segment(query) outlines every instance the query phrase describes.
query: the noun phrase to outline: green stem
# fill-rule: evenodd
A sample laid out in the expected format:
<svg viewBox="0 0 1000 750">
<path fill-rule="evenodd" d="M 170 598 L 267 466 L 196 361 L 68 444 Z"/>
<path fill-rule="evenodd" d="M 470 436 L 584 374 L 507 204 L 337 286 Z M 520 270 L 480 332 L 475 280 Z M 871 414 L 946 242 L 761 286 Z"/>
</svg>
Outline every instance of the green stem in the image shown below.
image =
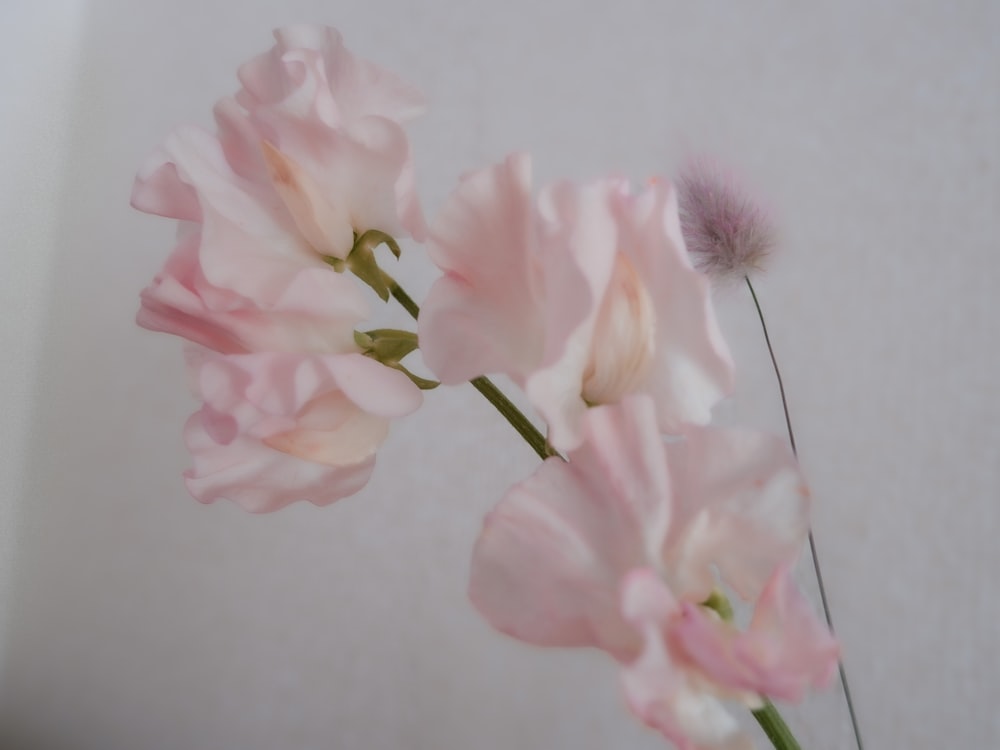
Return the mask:
<svg viewBox="0 0 1000 750">
<path fill-rule="evenodd" d="M 768 700 L 764 698 L 764 706 L 751 712 L 767 736 L 776 750 L 801 750 L 800 746 L 789 728 L 780 715 L 776 707 Z"/>
<path fill-rule="evenodd" d="M 550 449 L 545 438 L 526 417 L 500 390 L 494 383 L 484 376 L 480 376 L 469 382 L 500 412 L 543 461 L 549 457 L 555 455 Z"/>
<path fill-rule="evenodd" d="M 393 298 L 416 320 L 418 319 L 420 310 L 417 304 L 390 275 L 382 271 L 383 276 Z"/>
<path fill-rule="evenodd" d="M 530 421 L 503 393 L 491 380 L 481 375 L 470 382 L 497 410 L 514 428 L 536 453 L 543 460 L 555 454 L 551 451 L 544 436 Z M 419 307 L 397 281 L 383 271 L 382 274 L 392 296 L 415 320 L 419 317 Z"/>
</svg>

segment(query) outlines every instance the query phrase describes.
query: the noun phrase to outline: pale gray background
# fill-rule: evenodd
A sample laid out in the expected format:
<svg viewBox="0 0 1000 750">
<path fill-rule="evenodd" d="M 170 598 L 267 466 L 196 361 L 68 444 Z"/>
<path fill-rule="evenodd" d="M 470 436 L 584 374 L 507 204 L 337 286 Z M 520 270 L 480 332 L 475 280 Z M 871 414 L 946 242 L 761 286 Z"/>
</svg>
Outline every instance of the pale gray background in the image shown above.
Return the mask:
<svg viewBox="0 0 1000 750">
<path fill-rule="evenodd" d="M 138 294 L 170 250 L 172 223 L 133 213 L 127 206 L 132 174 L 144 155 L 178 122 L 210 123 L 211 102 L 234 89 L 236 64 L 270 45 L 270 28 L 299 19 L 337 24 L 354 50 L 402 72 L 427 92 L 432 109 L 412 131 L 420 186 L 431 216 L 460 172 L 522 147 L 535 153 L 538 178 L 671 172 L 691 153 L 711 152 L 734 164 L 770 203 L 782 227 L 782 250 L 759 285 L 784 367 L 805 467 L 816 491 L 815 527 L 869 749 L 1000 746 L 1000 658 L 997 645 L 1000 502 L 998 135 L 1000 4 L 993 2 L 486 2 L 252 0 L 5 2 L 0 13 L 0 163 L 2 414 L 0 421 L 0 747 L 69 749 L 621 750 L 663 746 L 626 714 L 611 665 L 598 654 L 538 652 L 492 633 L 463 596 L 469 552 L 483 514 L 509 485 L 536 465 L 532 454 L 469 388 L 435 392 L 422 411 L 396 428 L 364 493 L 325 510 L 305 506 L 254 518 L 225 503 L 203 508 L 183 491 L 180 427 L 193 406 L 184 390 L 178 342 L 133 327 Z M 740 391 L 720 416 L 780 431 L 775 386 L 744 289 L 719 296 L 720 312 L 740 369 Z M 834 690 L 791 712 L 810 748 L 849 748 L 842 698 Z M 434 274 L 412 246 L 399 273 L 421 295 Z"/>
</svg>

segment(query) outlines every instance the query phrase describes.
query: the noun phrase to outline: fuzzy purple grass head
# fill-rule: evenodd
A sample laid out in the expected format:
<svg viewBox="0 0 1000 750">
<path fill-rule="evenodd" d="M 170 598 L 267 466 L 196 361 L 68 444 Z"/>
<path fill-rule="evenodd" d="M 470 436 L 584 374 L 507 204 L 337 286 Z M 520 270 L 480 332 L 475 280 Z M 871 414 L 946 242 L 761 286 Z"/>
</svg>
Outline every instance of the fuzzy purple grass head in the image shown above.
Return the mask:
<svg viewBox="0 0 1000 750">
<path fill-rule="evenodd" d="M 772 222 L 766 211 L 743 191 L 733 176 L 713 162 L 703 159 L 692 161 L 682 169 L 678 183 L 681 229 L 688 249 L 697 268 L 716 280 L 738 280 L 763 268 L 763 262 L 774 246 L 774 230 Z"/>
</svg>

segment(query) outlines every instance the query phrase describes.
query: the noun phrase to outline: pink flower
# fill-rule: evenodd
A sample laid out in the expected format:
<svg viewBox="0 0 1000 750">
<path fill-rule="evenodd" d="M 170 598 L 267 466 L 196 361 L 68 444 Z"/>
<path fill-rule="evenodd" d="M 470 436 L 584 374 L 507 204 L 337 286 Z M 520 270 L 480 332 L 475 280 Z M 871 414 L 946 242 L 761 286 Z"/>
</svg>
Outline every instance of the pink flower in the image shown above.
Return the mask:
<svg viewBox="0 0 1000 750">
<path fill-rule="evenodd" d="M 190 418 L 185 428 L 185 440 L 194 460 L 194 468 L 185 474 L 189 491 L 205 504 L 224 497 L 252 512 L 270 512 L 302 499 L 323 506 L 361 490 L 374 467 L 374 454 L 388 433 L 390 420 L 413 412 L 422 402 L 420 391 L 404 374 L 359 354 L 323 355 L 268 353 L 223 355 L 201 349 L 189 350 L 189 365 L 196 394 L 205 402 L 201 410 Z"/>
<path fill-rule="evenodd" d="M 733 689 L 755 691 L 776 699 L 796 702 L 801 700 L 810 685 L 828 683 L 837 665 L 838 646 L 824 625 L 814 617 L 811 609 L 796 587 L 786 564 L 776 569 L 758 600 L 748 631 L 740 632 L 701 607 L 688 602 L 683 605 L 680 620 L 673 623 L 671 634 L 679 651 L 715 682 Z"/>
<path fill-rule="evenodd" d="M 549 458 L 530 478 L 511 489 L 487 519 L 474 553 L 469 596 L 494 627 L 518 639 L 541 646 L 593 646 L 606 651 L 623 664 L 626 692 L 635 713 L 684 747 L 740 748 L 734 723 L 720 702 L 724 699 L 756 700 L 757 693 L 796 700 L 807 685 L 823 684 L 836 664 L 836 646 L 792 587 L 786 568 L 796 557 L 807 532 L 808 494 L 793 456 L 779 440 L 747 431 L 687 427 L 682 440 L 662 444 L 650 396 L 631 396 L 616 405 L 590 409 L 582 418 L 583 443 L 564 460 Z M 744 634 L 702 606 L 718 583 L 716 572 L 723 583 L 757 605 L 753 623 Z"/>
<path fill-rule="evenodd" d="M 421 241 L 426 230 L 416 195 L 408 140 L 401 124 L 422 114 L 425 105 L 421 93 L 388 71 L 350 54 L 336 29 L 313 26 L 292 26 L 275 31 L 276 46 L 242 66 L 238 74 L 243 87 L 233 100 L 221 100 L 215 111 L 225 153 L 236 172 L 255 183 L 272 183 L 306 239 L 322 253 L 343 258 L 352 247 L 354 234 L 375 228 L 397 237 L 409 235 Z"/>
<path fill-rule="evenodd" d="M 371 229 L 422 238 L 425 228 L 415 195 L 408 143 L 400 122 L 420 113 L 420 95 L 390 74 L 349 54 L 334 29 L 294 27 L 276 32 L 277 46 L 241 67 L 242 91 L 216 105 L 217 136 L 193 127 L 180 128 L 154 153 L 138 173 L 131 202 L 137 209 L 182 220 L 181 242 L 164 270 L 144 295 L 139 324 L 177 334 L 221 351 L 278 350 L 343 351 L 355 323 L 368 315 L 367 305 L 352 279 L 332 273 L 322 256 L 345 257 L 352 248 L 355 234 Z"/>
<path fill-rule="evenodd" d="M 180 220 L 177 246 L 159 275 L 142 294 L 139 325 L 179 335 L 211 351 L 197 349 L 190 359 L 195 388 L 205 405 L 187 424 L 185 435 L 195 466 L 186 478 L 191 493 L 205 503 L 224 496 L 251 511 L 271 511 L 303 498 L 321 506 L 358 491 L 371 475 L 375 452 L 387 434 L 390 419 L 411 413 L 421 402 L 420 392 L 404 374 L 362 356 L 354 339 L 355 327 L 370 314 L 364 291 L 348 274 L 335 273 L 324 257 L 346 258 L 359 234 L 371 229 L 421 238 L 426 230 L 415 194 L 408 141 L 401 124 L 422 111 L 421 95 L 388 72 L 350 55 L 333 29 L 301 26 L 276 31 L 276 46 L 240 68 L 241 91 L 215 106 L 217 135 L 195 127 L 177 128 L 139 171 L 131 200 L 136 209 Z"/>
<path fill-rule="evenodd" d="M 826 685 L 836 669 L 839 649 L 835 640 L 818 620 L 795 587 L 786 566 L 778 566 L 758 601 L 752 621 L 745 633 L 720 619 L 715 613 L 692 602 L 680 603 L 653 570 L 635 570 L 626 577 L 622 590 L 622 612 L 642 635 L 642 649 L 638 657 L 624 666 L 622 680 L 629 706 L 644 722 L 660 731 L 681 748 L 752 748 L 722 704 L 723 699 L 739 700 L 756 707 L 758 695 L 798 702 L 808 687 Z"/>
<path fill-rule="evenodd" d="M 581 420 L 588 405 L 615 403 L 632 392 L 651 394 L 661 430 L 674 433 L 687 423 L 706 424 L 712 407 L 732 388 L 732 367 L 710 304 L 707 281 L 691 267 L 681 236 L 674 189 L 664 182 L 653 182 L 636 195 L 620 180 L 599 180 L 580 186 L 560 182 L 543 190 L 537 203 L 532 200 L 529 158 L 514 154 L 503 163 L 466 176 L 431 228 L 429 253 L 446 275 L 434 285 L 421 312 L 421 346 L 427 363 L 443 382 L 454 383 L 486 373 L 503 372 L 520 383 L 549 426 L 552 445 L 570 451 L 581 443 Z"/>
<path fill-rule="evenodd" d="M 285 287 L 257 302 L 230 289 L 216 286 L 208 281 L 198 261 L 199 234 L 192 234 L 182 239 L 162 270 L 142 293 L 137 323 L 146 329 L 171 333 L 222 353 L 243 353 L 255 351 L 284 351 L 344 353 L 357 351 L 353 336 L 354 327 L 366 316 L 368 305 L 362 290 L 350 278 L 334 273 L 327 267 L 307 266 L 289 276 Z"/>
<path fill-rule="evenodd" d="M 664 626 L 676 621 L 681 612 L 680 605 L 653 570 L 639 569 L 629 574 L 623 585 L 622 610 L 625 616 L 640 632 L 643 644 L 640 654 L 623 667 L 622 682 L 629 707 L 647 725 L 659 731 L 681 750 L 752 750 L 754 744 L 740 729 L 736 720 L 724 705 L 723 699 L 740 697 L 702 680 L 696 669 L 691 669 L 683 655 L 676 652 Z"/>
</svg>

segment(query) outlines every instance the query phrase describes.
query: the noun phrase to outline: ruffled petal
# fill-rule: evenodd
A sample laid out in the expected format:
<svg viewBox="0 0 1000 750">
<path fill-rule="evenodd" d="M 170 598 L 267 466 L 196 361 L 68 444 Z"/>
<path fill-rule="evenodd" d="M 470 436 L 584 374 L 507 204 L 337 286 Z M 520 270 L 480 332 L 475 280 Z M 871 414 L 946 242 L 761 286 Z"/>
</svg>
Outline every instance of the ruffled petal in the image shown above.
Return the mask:
<svg viewBox="0 0 1000 750">
<path fill-rule="evenodd" d="M 391 417 L 401 416 L 419 406 L 421 394 L 406 376 L 358 354 L 317 356 L 288 353 L 223 355 L 194 348 L 187 355 L 194 389 L 205 405 L 188 422 L 184 437 L 194 460 L 194 468 L 186 474 L 189 490 L 204 503 L 224 497 L 254 512 L 274 511 L 298 499 L 322 506 L 360 490 L 371 474 L 375 453 L 387 435 Z M 364 407 L 375 404 L 374 412 Z"/>
<path fill-rule="evenodd" d="M 642 635 L 642 652 L 622 669 L 622 682 L 629 707 L 645 724 L 659 731 L 681 750 L 752 750 L 753 742 L 739 730 L 738 722 L 726 709 L 718 696 L 692 677 L 674 658 L 668 645 L 666 633 L 682 610 L 654 571 L 640 568 L 629 574 L 622 586 L 622 609 L 625 617 Z"/>
<path fill-rule="evenodd" d="M 647 379 L 636 388 L 654 396 L 662 432 L 677 434 L 685 423 L 703 425 L 710 421 L 712 408 L 733 390 L 734 377 L 732 361 L 714 313 L 707 278 L 692 267 L 680 230 L 676 191 L 666 180 L 651 182 L 640 195 L 631 196 L 621 192 L 611 195 L 621 236 L 620 247 L 646 285 L 655 310 L 654 358 Z"/>
<path fill-rule="evenodd" d="M 262 147 L 272 183 L 304 239 L 320 254 L 345 260 L 352 249 L 354 233 L 347 206 L 342 202 L 330 202 L 320 187 L 303 168 L 268 142 L 264 140 Z"/>
<path fill-rule="evenodd" d="M 497 629 L 532 644 L 551 646 L 597 646 L 619 657 L 632 653 L 636 645 L 635 633 L 623 623 L 618 608 L 618 587 L 622 576 L 630 569 L 641 565 L 661 547 L 669 521 L 669 489 L 658 435 L 648 399 L 636 397 L 617 406 L 594 408 L 584 418 L 585 443 L 565 461 L 549 458 L 530 478 L 514 487 L 488 517 L 473 556 L 470 596 L 477 607 Z"/>
<path fill-rule="evenodd" d="M 167 151 L 161 148 L 154 151 L 140 168 L 134 181 L 130 204 L 137 210 L 152 214 L 185 221 L 197 222 L 201 220 L 201 213 L 197 193 L 193 187 L 181 178 Z"/>
<path fill-rule="evenodd" d="M 724 581 L 746 600 L 755 600 L 776 567 L 797 557 L 808 530 L 808 490 L 794 456 L 783 441 L 768 435 L 747 430 L 690 427 L 685 431 L 683 440 L 666 445 L 667 460 L 677 500 L 677 515 L 663 554 L 674 590 L 686 600 L 700 601 L 707 598 L 715 584 L 713 568 L 717 569 Z"/>
<path fill-rule="evenodd" d="M 273 448 L 260 441 L 244 436 L 224 445 L 213 440 L 203 423 L 202 413 L 196 413 L 189 419 L 184 431 L 184 439 L 193 458 L 193 467 L 185 473 L 185 483 L 191 495 L 204 504 L 223 499 L 230 500 L 249 512 L 260 513 L 277 511 L 291 503 L 304 500 L 318 506 L 325 506 L 358 492 L 367 484 L 374 467 L 375 457 L 371 456 L 356 464 L 341 467 L 305 460 Z"/>
<path fill-rule="evenodd" d="M 432 224 L 428 249 L 430 256 L 445 275 L 433 285 L 422 308 L 419 324 L 421 348 L 426 364 L 443 383 L 457 383 L 484 374 L 499 372 L 515 374 L 529 370 L 539 361 L 543 341 L 537 297 L 536 234 L 530 191 L 530 159 L 524 154 L 511 155 L 504 163 L 466 175 Z"/>
<path fill-rule="evenodd" d="M 358 351 L 353 336 L 354 327 L 368 315 L 368 303 L 361 288 L 349 278 L 325 268 L 307 267 L 286 279 L 287 285 L 269 304 L 260 304 L 231 290 L 214 286 L 205 279 L 199 260 L 201 237 L 199 233 L 183 237 L 161 271 L 142 293 L 137 323 L 147 329 L 170 333 L 222 353 L 243 353 L 253 351 L 285 351 L 343 353 Z"/>
<path fill-rule="evenodd" d="M 349 53 L 335 29 L 295 25 L 275 31 L 276 47 L 242 66 L 239 73 L 243 87 L 234 100 L 245 109 L 251 129 L 294 162 L 309 167 L 308 179 L 321 188 L 310 197 L 307 227 L 311 242 L 314 219 L 336 215 L 336 236 L 330 241 L 312 242 L 322 252 L 342 257 L 344 245 L 340 220 L 346 216 L 357 233 L 375 228 L 398 237 L 408 235 L 420 241 L 425 237 L 426 228 L 416 193 L 409 142 L 400 124 L 423 112 L 423 95 L 391 73 Z M 240 151 L 233 149 L 235 162 L 247 161 Z M 228 122 L 227 133 L 243 129 Z M 225 117 L 231 122 L 234 113 L 230 110 Z M 302 211 L 292 211 L 300 220 Z"/>
<path fill-rule="evenodd" d="M 402 122 L 415 118 L 425 111 L 424 98 L 419 91 L 390 72 L 368 61 L 356 57 L 346 48 L 338 31 L 330 27 L 295 25 L 275 30 L 276 45 L 268 52 L 260 55 L 240 67 L 239 76 L 243 89 L 237 97 L 247 108 L 267 106 L 281 108 L 290 116 L 322 119 L 329 127 L 342 127 L 365 115 L 378 115 Z"/>
<path fill-rule="evenodd" d="M 799 702 L 809 687 L 821 687 L 827 684 L 836 670 L 839 649 L 835 640 L 824 625 L 815 617 L 810 606 L 798 590 L 784 565 L 775 572 L 757 604 L 749 630 L 741 632 L 694 605 L 685 605 L 683 616 L 672 632 L 678 643 L 706 676 L 729 689 L 748 690 L 776 699 Z"/>
<path fill-rule="evenodd" d="M 584 398 L 584 380 L 594 352 L 594 331 L 605 294 L 614 272 L 618 231 L 608 210 L 608 193 L 619 188 L 616 181 L 599 181 L 580 187 L 564 182 L 544 190 L 539 200 L 539 211 L 545 222 L 544 254 L 540 262 L 544 272 L 544 303 L 541 322 L 545 331 L 545 348 L 541 362 L 525 380 L 525 389 L 533 405 L 545 419 L 549 427 L 549 440 L 558 450 L 574 450 L 582 441 L 581 420 L 587 408 Z"/>
</svg>

